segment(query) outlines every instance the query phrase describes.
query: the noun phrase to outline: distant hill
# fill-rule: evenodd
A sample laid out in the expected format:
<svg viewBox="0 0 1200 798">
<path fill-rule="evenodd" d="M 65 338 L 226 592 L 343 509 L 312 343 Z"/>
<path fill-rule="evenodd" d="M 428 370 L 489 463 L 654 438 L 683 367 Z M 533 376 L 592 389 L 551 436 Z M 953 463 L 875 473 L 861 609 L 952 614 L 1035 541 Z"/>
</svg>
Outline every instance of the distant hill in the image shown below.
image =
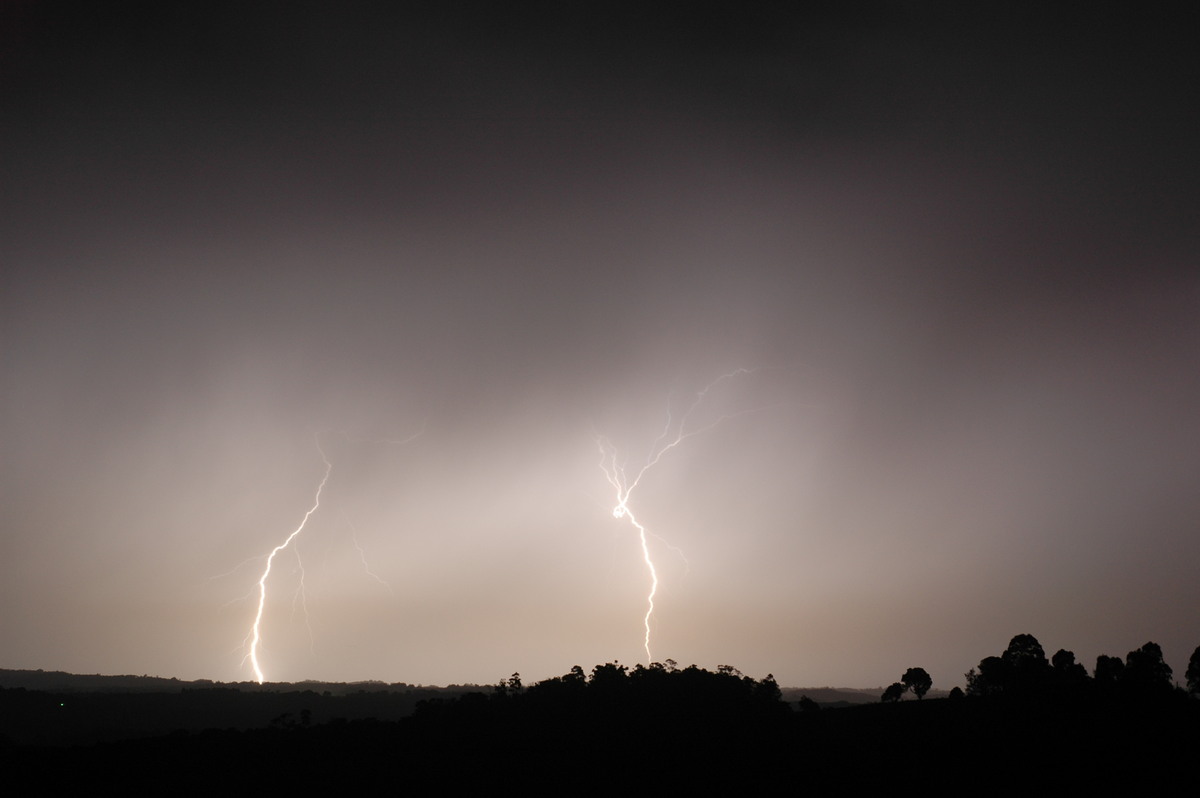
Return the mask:
<svg viewBox="0 0 1200 798">
<path fill-rule="evenodd" d="M 879 702 L 884 688 L 864 689 L 823 687 L 815 688 L 799 688 L 785 687 L 780 689 L 784 700 L 794 704 L 802 697 L 807 697 L 822 706 L 834 706 L 871 703 Z"/>
<path fill-rule="evenodd" d="M 884 691 L 884 687 L 870 688 L 834 688 L 830 687 L 804 688 L 785 687 L 781 689 L 784 700 L 794 704 L 804 695 L 823 707 L 833 707 L 875 703 L 879 702 Z M 935 689 L 928 692 L 926 698 L 942 698 L 948 696 L 948 691 Z M 907 695 L 905 700 L 911 700 Z"/>
<path fill-rule="evenodd" d="M 335 696 L 361 692 L 406 692 L 412 690 L 444 690 L 456 693 L 482 688 L 476 685 L 451 685 L 444 687 L 425 686 L 402 683 L 386 683 L 381 681 L 337 682 L 305 681 L 295 683 L 271 682 L 260 685 L 256 682 L 216 682 L 205 679 L 190 681 L 155 676 L 76 674 L 58 671 L 0 669 L 0 688 L 34 690 L 62 693 L 178 693 L 186 690 L 216 688 L 234 688 L 243 692 L 275 692 L 308 691 Z"/>
<path fill-rule="evenodd" d="M 234 682 L 216 682 L 205 679 L 190 681 L 155 676 L 80 674 L 57 671 L 0 669 L 0 688 L 10 689 L 19 688 L 59 693 L 177 693 L 187 690 L 218 688 L 233 688 L 243 692 L 284 692 L 305 691 L 336 696 L 365 692 L 443 691 L 453 694 L 475 690 L 491 691 L 492 685 L 448 685 L 444 687 L 375 681 L 340 682 L 304 681 L 294 683 L 282 682 L 269 682 L 262 685 L 252 681 Z M 804 695 L 823 706 L 851 705 L 879 702 L 884 688 L 817 687 L 813 688 L 783 687 L 782 691 L 784 700 L 794 703 Z M 931 690 L 927 697 L 943 697 L 946 691 Z"/>
<path fill-rule="evenodd" d="M 3 742 L 61 745 L 144 738 L 176 732 L 196 732 L 207 729 L 289 728 L 293 726 L 357 720 L 395 721 L 411 716 L 421 700 L 452 698 L 470 691 L 490 691 L 492 687 L 466 686 L 430 687 L 378 682 L 334 683 L 317 682 L 257 684 L 253 682 L 223 683 L 125 675 L 76 675 L 71 673 L 0 669 L 0 748 Z"/>
<path fill-rule="evenodd" d="M 138 738 L 183 730 L 193 732 L 208 728 L 243 729 L 326 723 L 336 719 L 394 721 L 411 716 L 420 700 L 450 699 L 467 692 L 493 693 L 494 685 L 451 685 L 443 687 L 369 681 L 344 683 L 309 681 L 296 683 L 216 682 L 204 679 L 189 681 L 154 676 L 75 674 L 59 671 L 0 669 L 0 739 L 48 744 L 63 744 Z M 793 705 L 805 695 L 827 709 L 878 703 L 883 689 L 822 688 L 782 688 L 782 698 Z"/>
</svg>

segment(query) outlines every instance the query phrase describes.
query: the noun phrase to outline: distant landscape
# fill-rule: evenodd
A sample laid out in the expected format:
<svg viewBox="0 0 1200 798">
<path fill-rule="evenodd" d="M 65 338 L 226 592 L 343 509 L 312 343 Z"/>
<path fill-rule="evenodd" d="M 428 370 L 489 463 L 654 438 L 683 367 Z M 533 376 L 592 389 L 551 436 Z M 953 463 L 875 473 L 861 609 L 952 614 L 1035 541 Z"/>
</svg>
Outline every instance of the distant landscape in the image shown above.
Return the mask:
<svg viewBox="0 0 1200 798">
<path fill-rule="evenodd" d="M 87 744 L 105 740 L 134 739 L 180 731 L 197 732 L 209 728 L 251 729 L 294 724 L 304 718 L 307 724 L 327 723 L 335 719 L 395 721 L 413 714 L 421 701 L 457 698 L 470 692 L 493 692 L 494 685 L 419 685 L 376 681 L 279 683 L 192 681 L 144 675 L 75 674 L 58 671 L 0 669 L 0 690 L 8 709 L 0 718 L 0 733 L 9 743 L 59 745 Z M 884 688 L 870 689 L 781 687 L 781 700 L 792 705 L 805 697 L 827 707 L 851 706 L 879 701 Z M 15 711 L 21 697 L 40 696 L 25 704 L 32 712 Z M 931 691 L 930 697 L 944 697 L 947 691 Z M 43 707 L 51 707 L 48 718 Z"/>
<path fill-rule="evenodd" d="M 146 676 L 105 676 L 17 670 L 0 670 L 0 751 L 11 769 L 35 769 L 64 789 L 103 777 L 107 782 L 145 788 L 184 771 L 193 775 L 195 788 L 248 779 L 293 786 L 384 787 L 397 771 L 446 786 L 479 787 L 501 783 L 579 783 L 589 790 L 617 789 L 637 778 L 638 789 L 709 785 L 764 789 L 786 778 L 817 786 L 890 784 L 900 773 L 940 791 L 996 771 L 1007 784 L 1063 789 L 1169 786 L 1189 774 L 1200 739 L 1200 647 L 1193 653 L 1181 685 L 1152 641 L 1120 658 L 1101 655 L 1091 675 L 1064 649 L 1048 658 L 1037 638 L 1024 633 L 966 674 L 966 687 L 935 693 L 924 668 L 908 668 L 897 683 L 878 690 L 780 688 L 771 675 L 756 679 L 724 664 L 713 672 L 694 666 L 601 664 L 526 685 L 517 672 L 491 685 L 425 686 L 383 682 L 278 684 L 190 682 Z"/>
</svg>

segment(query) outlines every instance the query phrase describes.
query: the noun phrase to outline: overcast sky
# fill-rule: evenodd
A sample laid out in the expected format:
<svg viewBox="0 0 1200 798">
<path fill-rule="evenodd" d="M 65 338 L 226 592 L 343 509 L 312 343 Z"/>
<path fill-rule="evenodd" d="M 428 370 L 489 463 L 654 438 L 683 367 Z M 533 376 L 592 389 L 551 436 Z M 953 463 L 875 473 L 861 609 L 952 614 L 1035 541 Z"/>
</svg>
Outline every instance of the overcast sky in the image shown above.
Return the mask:
<svg viewBox="0 0 1200 798">
<path fill-rule="evenodd" d="M 1157 641 L 1179 677 L 1200 637 L 1200 293 L 1195 21 L 1151 12 L 953 11 L 958 4 L 872 3 L 793 12 L 788 4 L 681 3 L 633 12 L 618 4 L 404 3 L 82 4 L 6 2 L 0 21 L 0 667 L 242 680 L 253 678 L 247 647 L 266 555 L 301 524 L 331 463 L 320 506 L 272 565 L 258 651 L 266 678 L 489 683 L 518 670 L 530 681 L 607 661 L 645 662 L 642 622 L 650 581 L 635 527 L 611 514 L 617 498 L 600 466 L 595 435 L 604 435 L 634 471 L 708 384 L 684 432 L 698 430 L 647 470 L 627 506 L 646 527 L 660 582 L 651 626 L 653 658 L 774 675 L 785 685 L 883 685 L 919 665 L 944 689 L 1020 632 L 1087 663 Z"/>
</svg>

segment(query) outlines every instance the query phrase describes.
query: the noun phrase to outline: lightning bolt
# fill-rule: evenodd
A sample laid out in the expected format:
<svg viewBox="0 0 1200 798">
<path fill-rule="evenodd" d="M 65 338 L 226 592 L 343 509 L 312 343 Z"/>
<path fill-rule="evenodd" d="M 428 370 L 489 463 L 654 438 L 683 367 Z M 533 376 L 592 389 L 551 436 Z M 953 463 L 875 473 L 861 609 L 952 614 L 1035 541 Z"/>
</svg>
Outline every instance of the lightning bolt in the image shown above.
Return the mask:
<svg viewBox="0 0 1200 798">
<path fill-rule="evenodd" d="M 317 488 L 314 498 L 314 503 L 304 515 L 298 526 L 278 545 L 267 556 L 265 567 L 258 581 L 259 595 L 256 613 L 249 637 L 250 643 L 248 657 L 258 682 L 261 685 L 265 680 L 258 658 L 258 651 L 261 640 L 261 624 L 265 606 L 267 591 L 267 582 L 276 556 L 288 546 L 303 531 L 309 520 L 320 506 L 320 498 L 332 472 L 332 464 L 321 445 L 318 437 L 317 446 L 325 466 L 325 472 Z M 303 567 L 301 563 L 301 591 L 303 583 Z"/>
<path fill-rule="evenodd" d="M 668 405 L 666 425 L 653 442 L 645 462 L 631 478 L 624 463 L 620 461 L 618 450 L 609 439 L 597 433 L 593 435 L 599 454 L 599 466 L 616 495 L 616 503 L 611 513 L 615 519 L 626 519 L 637 531 L 643 559 L 650 577 L 650 586 L 647 596 L 647 609 L 643 617 L 644 645 L 648 663 L 653 661 L 651 650 L 651 620 L 655 607 L 654 601 L 659 585 L 658 573 L 651 555 L 648 539 L 649 532 L 636 518 L 629 506 L 630 499 L 646 473 L 659 463 L 668 452 L 676 448 L 685 440 L 708 430 L 728 419 L 763 409 L 755 408 L 721 416 L 709 423 L 690 430 L 687 427 L 690 416 L 704 401 L 710 391 L 719 384 L 743 374 L 750 374 L 754 369 L 739 368 L 717 378 L 696 393 L 694 399 L 676 422 Z"/>
<path fill-rule="evenodd" d="M 259 650 L 262 639 L 261 630 L 267 595 L 267 583 L 277 556 L 290 546 L 295 553 L 300 576 L 299 585 L 293 599 L 293 613 L 298 602 L 304 615 L 312 644 L 312 629 L 308 621 L 307 605 L 304 584 L 305 571 L 299 555 L 298 543 L 293 544 L 321 505 L 322 494 L 331 476 L 333 465 L 321 444 L 319 432 L 316 437 L 316 445 L 326 469 L 315 492 L 312 506 L 306 512 L 298 525 L 280 544 L 273 548 L 267 556 L 265 565 L 258 581 L 258 601 L 254 619 L 246 639 L 249 643 L 247 656 L 259 685 L 266 681 L 259 660 Z M 344 512 L 342 516 L 351 530 L 353 542 L 362 560 L 365 572 L 390 590 L 390 586 L 369 568 L 364 550 L 358 541 L 356 529 Z M 380 442 L 392 445 L 406 445 L 419 437 L 425 432 L 426 426 L 423 422 L 421 429 L 407 438 L 394 440 L 386 438 Z"/>
</svg>

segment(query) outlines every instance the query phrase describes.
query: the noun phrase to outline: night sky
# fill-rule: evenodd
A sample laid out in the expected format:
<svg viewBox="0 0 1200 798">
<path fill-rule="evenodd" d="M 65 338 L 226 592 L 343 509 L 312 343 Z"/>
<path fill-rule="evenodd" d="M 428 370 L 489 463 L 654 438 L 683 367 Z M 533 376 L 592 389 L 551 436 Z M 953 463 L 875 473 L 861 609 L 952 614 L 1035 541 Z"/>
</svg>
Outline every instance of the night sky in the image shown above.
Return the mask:
<svg viewBox="0 0 1200 798">
<path fill-rule="evenodd" d="M 653 658 L 774 675 L 785 685 L 884 685 L 919 665 L 944 689 L 1023 632 L 1086 663 L 1156 641 L 1179 677 L 1200 638 L 1200 161 L 1194 19 L 1148 10 L 947 3 L 665 3 L 650 10 L 609 3 L 110 3 L 4 2 L 0 28 L 0 667 L 241 680 L 253 678 L 246 647 L 266 555 L 299 526 L 330 463 L 320 507 L 272 567 L 259 652 L 267 678 L 491 683 L 517 670 L 529 681 L 608 661 L 640 662 L 649 576 L 634 527 L 611 513 L 617 500 L 600 467 L 596 434 L 606 436 L 633 470 L 708 384 L 683 441 L 647 472 L 628 504 L 646 528 L 661 582 L 653 622 Z"/>
</svg>

